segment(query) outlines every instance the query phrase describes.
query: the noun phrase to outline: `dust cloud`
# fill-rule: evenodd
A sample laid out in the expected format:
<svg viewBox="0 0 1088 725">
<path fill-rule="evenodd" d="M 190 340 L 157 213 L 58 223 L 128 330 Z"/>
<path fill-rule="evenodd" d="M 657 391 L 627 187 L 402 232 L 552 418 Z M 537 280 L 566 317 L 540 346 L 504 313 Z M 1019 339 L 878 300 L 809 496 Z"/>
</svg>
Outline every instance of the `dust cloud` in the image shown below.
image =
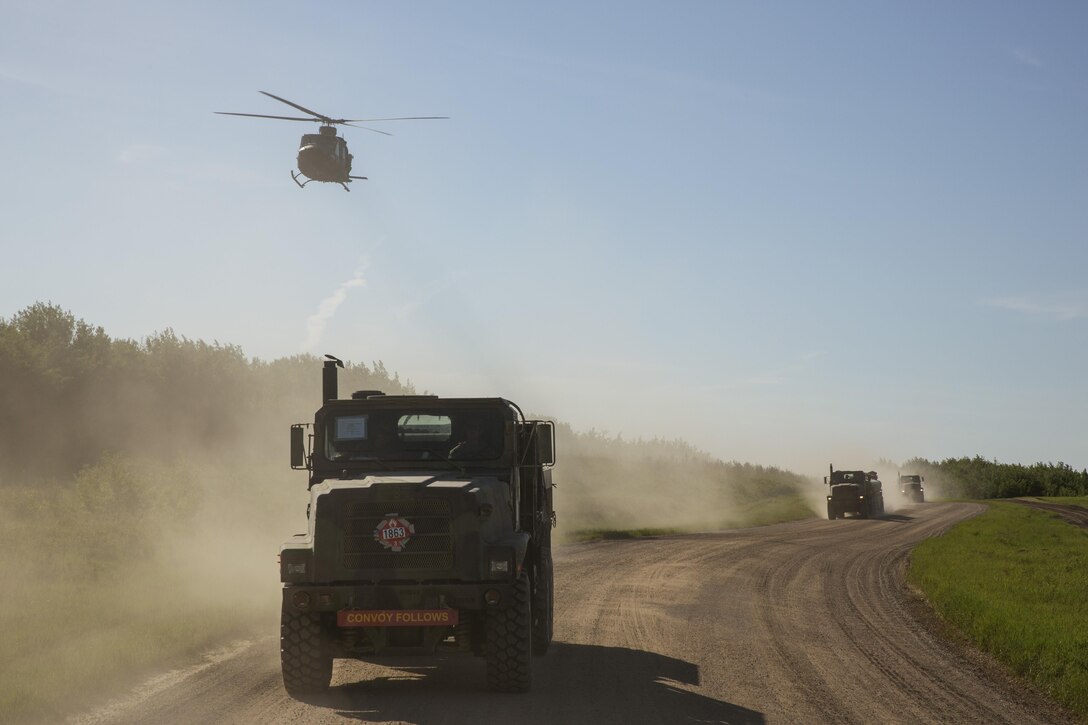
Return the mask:
<svg viewBox="0 0 1088 725">
<path fill-rule="evenodd" d="M 168 330 L 141 341 L 116 340 L 54 306 L 38 304 L 0 323 L 0 407 L 18 413 L 0 421 L 0 574 L 11 583 L 0 602 L 0 720 L 59 721 L 73 711 L 93 709 L 103 697 L 232 639 L 276 632 L 279 603 L 277 554 L 281 543 L 306 528 L 307 474 L 289 469 L 289 424 L 310 420 L 321 399 L 321 359 L 306 354 L 267 362 L 247 359 L 236 346 L 189 340 Z M 593 432 L 581 433 L 559 424 L 555 482 L 560 537 L 595 528 L 708 530 L 812 515 L 801 494 L 808 481 L 781 469 L 719 461 L 681 441 L 630 441 Z M 416 392 L 381 364 L 348 366 L 340 375 L 341 390 L 378 389 L 394 394 Z"/>
<path fill-rule="evenodd" d="M 899 464 L 884 458 L 865 455 L 837 458 L 833 464 L 836 470 L 852 470 L 875 471 L 881 481 L 886 514 L 907 509 L 916 504 L 901 493 L 898 482 L 898 475 L 918 474 L 924 477 L 923 485 L 926 503 L 944 498 L 949 487 L 943 484 L 943 476 L 940 470 L 916 459 Z M 830 472 L 826 463 L 819 476 L 805 477 L 806 484 L 799 487 L 799 491 L 814 514 L 820 517 L 826 516 L 826 497 L 830 490 L 824 479 Z"/>
<path fill-rule="evenodd" d="M 923 486 L 926 502 L 937 500 L 944 497 L 945 487 L 942 483 L 942 473 L 932 466 L 913 461 L 899 463 L 883 458 L 861 456 L 851 460 L 844 460 L 844 465 L 835 464 L 838 470 L 855 470 L 876 471 L 881 482 L 886 512 L 891 513 L 909 508 L 916 504 L 900 492 L 898 480 L 899 475 L 917 474 L 924 477 Z M 823 486 L 825 494 L 827 487 Z"/>
<path fill-rule="evenodd" d="M 558 460 L 553 476 L 560 538 L 571 538 L 584 531 L 603 530 L 666 529 L 684 531 L 708 531 L 811 515 L 803 493 L 812 486 L 803 477 L 775 468 L 723 462 L 681 440 L 627 440 L 595 433 L 578 433 L 564 425 L 559 425 L 557 435 Z"/>
<path fill-rule="evenodd" d="M 306 528 L 307 475 L 289 469 L 289 425 L 309 420 L 320 403 L 320 360 L 307 354 L 266 363 L 248 359 L 234 346 L 191 341 L 167 331 L 138 342 L 114 339 L 53 306 L 38 304 L 0 323 L 0 407 L 14 414 L 0 421 L 0 575 L 9 583 L 0 602 L 0 720 L 57 722 L 72 712 L 93 707 L 100 697 L 199 655 L 229 639 L 276 632 L 279 606 L 278 551 L 281 543 Z M 414 393 L 379 364 L 350 366 L 343 375 L 345 385 Z"/>
</svg>

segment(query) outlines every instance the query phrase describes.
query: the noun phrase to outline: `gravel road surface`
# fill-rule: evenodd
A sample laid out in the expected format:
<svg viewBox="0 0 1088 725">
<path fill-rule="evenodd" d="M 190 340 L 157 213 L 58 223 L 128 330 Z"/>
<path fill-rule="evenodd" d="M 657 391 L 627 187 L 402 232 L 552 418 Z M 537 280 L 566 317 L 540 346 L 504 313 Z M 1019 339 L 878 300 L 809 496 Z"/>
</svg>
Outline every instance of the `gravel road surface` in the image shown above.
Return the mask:
<svg viewBox="0 0 1088 725">
<path fill-rule="evenodd" d="M 979 504 L 918 504 L 878 519 L 816 520 L 720 533 L 578 544 L 557 550 L 556 641 L 548 655 L 535 659 L 534 688 L 528 695 L 497 695 L 484 690 L 483 660 L 462 656 L 359 662 L 337 660 L 331 693 L 307 703 L 291 700 L 281 688 L 276 636 L 233 644 L 191 668 L 154 679 L 108 707 L 73 718 L 72 723 L 335 723 L 617 723 L 1024 723 L 1061 721 L 1061 714 L 1031 692 L 1012 685 L 981 656 L 945 642 L 914 618 L 923 609 L 902 582 L 911 546 L 985 509 Z"/>
</svg>

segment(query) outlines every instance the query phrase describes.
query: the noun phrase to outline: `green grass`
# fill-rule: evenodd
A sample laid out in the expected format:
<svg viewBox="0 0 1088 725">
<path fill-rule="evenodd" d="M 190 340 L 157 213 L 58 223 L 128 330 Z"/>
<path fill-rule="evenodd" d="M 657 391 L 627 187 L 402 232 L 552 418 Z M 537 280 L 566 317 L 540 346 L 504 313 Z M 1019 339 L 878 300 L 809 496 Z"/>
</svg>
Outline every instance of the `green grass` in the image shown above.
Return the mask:
<svg viewBox="0 0 1088 725">
<path fill-rule="evenodd" d="M 740 509 L 736 515 L 723 522 L 722 528 L 741 528 L 766 525 L 810 518 L 815 514 L 806 498 L 798 494 L 793 494 L 759 499 Z"/>
<path fill-rule="evenodd" d="M 1064 505 L 1075 505 L 1088 508 L 1088 496 L 1083 496 L 1079 497 L 1050 497 L 1039 499 L 1046 502 Z"/>
<path fill-rule="evenodd" d="M 733 512 L 729 517 L 722 520 L 716 528 L 721 529 L 744 528 L 765 525 L 809 518 L 813 516 L 813 511 L 801 495 L 785 495 L 758 500 Z M 563 539 L 567 541 L 613 540 L 704 532 L 715 527 L 701 527 L 697 526 L 683 527 L 610 527 L 606 525 L 580 528 L 570 531 Z"/>
<path fill-rule="evenodd" d="M 939 615 L 980 647 L 1029 680 L 1047 694 L 1082 717 L 1088 718 L 1088 532 L 1056 519 L 1052 514 L 1011 503 L 990 502 L 989 512 L 958 525 L 943 536 L 922 542 L 914 551 L 909 579 L 925 593 Z M 1083 498 L 1060 500 L 1062 504 L 1084 502 Z"/>
</svg>

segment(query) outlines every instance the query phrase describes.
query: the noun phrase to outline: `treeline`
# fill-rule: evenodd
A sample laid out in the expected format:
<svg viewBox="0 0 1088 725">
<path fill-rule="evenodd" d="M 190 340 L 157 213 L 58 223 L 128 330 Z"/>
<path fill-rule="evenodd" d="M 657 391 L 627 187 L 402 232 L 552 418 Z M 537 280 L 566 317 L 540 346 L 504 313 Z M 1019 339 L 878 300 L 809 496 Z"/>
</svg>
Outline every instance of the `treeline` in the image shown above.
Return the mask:
<svg viewBox="0 0 1088 725">
<path fill-rule="evenodd" d="M 320 358 L 306 354 L 268 361 L 247 358 L 237 345 L 186 339 L 168 329 L 141 340 L 118 339 L 51 303 L 37 303 L 0 322 L 0 485 L 67 482 L 108 453 L 162 465 L 219 465 L 220 470 L 273 471 L 285 468 L 288 424 L 306 421 L 320 403 Z M 678 439 L 628 439 L 596 431 L 580 432 L 558 423 L 557 502 L 565 506 L 564 525 L 594 522 L 620 526 L 635 522 L 713 526 L 734 520 L 720 513 L 761 498 L 788 495 L 805 487 L 804 478 L 776 468 L 722 461 Z M 350 364 L 340 373 L 341 390 L 378 389 L 391 393 L 415 393 L 414 387 L 380 363 Z"/>
<path fill-rule="evenodd" d="M 1031 465 L 1000 463 L 976 457 L 949 458 L 939 462 L 932 462 L 922 458 L 915 458 L 903 464 L 902 470 L 926 475 L 927 484 L 935 484 L 941 496 L 948 498 L 970 498 L 974 499 L 1007 498 L 1026 496 L 1088 496 L 1088 470 L 1077 471 L 1065 463 L 1036 463 Z"/>
<path fill-rule="evenodd" d="M 139 341 L 112 338 L 100 327 L 93 326 L 53 304 L 37 303 L 6 319 L 0 317 L 0 484 L 15 477 L 35 479 L 70 476 L 108 450 L 150 457 L 214 457 L 224 452 L 236 457 L 246 456 L 247 445 L 263 436 L 275 435 L 280 448 L 286 451 L 286 426 L 304 420 L 320 403 L 320 358 L 303 354 L 267 362 L 247 358 L 237 345 L 188 339 L 168 329 Z M 414 393 L 412 385 L 402 381 L 379 362 L 373 365 L 351 364 L 340 374 L 344 389 L 380 389 L 390 393 Z"/>
</svg>

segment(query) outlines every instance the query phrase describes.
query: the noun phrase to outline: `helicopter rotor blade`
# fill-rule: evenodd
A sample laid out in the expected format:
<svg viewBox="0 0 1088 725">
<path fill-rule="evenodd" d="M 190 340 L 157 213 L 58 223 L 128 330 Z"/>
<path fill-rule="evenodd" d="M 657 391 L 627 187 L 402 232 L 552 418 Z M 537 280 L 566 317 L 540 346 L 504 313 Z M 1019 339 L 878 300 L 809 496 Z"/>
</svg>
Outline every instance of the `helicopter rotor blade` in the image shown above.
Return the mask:
<svg viewBox="0 0 1088 725">
<path fill-rule="evenodd" d="M 378 122 L 402 120 L 446 120 L 450 118 L 445 116 L 410 117 L 401 117 L 358 119 L 335 119 L 315 112 L 310 109 L 265 91 L 258 91 L 262 94 L 281 102 L 307 114 L 312 114 L 309 118 L 283 116 L 266 114 L 259 114 L 232 112 L 213 112 L 222 115 L 228 115 L 294 121 L 319 122 L 328 125 L 345 125 L 366 130 L 385 135 L 392 136 L 389 132 L 367 127 L 353 125 L 360 122 Z"/>
<path fill-rule="evenodd" d="M 314 118 L 290 117 L 273 115 L 245 113 L 227 112 L 212 112 L 221 115 L 231 115 L 249 117 L 265 118 L 283 120 L 312 122 L 320 122 L 322 119 Z"/>
<path fill-rule="evenodd" d="M 333 123 L 333 120 L 329 117 L 315 112 L 300 105 L 270 93 L 263 91 L 258 91 L 261 93 L 274 99 L 286 104 L 303 112 L 309 114 L 326 123 Z"/>
<path fill-rule="evenodd" d="M 335 120 L 330 123 L 335 123 L 370 131 L 388 136 L 392 136 L 394 134 L 380 130 L 367 127 L 359 126 L 349 122 L 345 121 L 335 121 Z"/>
<path fill-rule="evenodd" d="M 358 119 L 339 119 L 331 121 L 334 123 L 338 123 L 345 124 L 353 122 L 374 122 L 400 120 L 441 120 L 448 119 L 451 117 L 398 117 L 394 118 L 380 118 Z"/>
</svg>

